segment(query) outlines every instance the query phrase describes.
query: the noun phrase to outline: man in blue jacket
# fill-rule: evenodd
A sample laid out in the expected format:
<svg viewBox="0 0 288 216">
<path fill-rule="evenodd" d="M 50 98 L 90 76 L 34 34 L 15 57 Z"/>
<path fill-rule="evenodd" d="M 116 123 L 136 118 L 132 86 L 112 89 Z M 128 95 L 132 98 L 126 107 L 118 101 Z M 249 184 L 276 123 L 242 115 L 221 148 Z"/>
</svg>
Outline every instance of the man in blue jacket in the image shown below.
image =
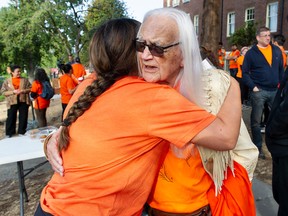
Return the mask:
<svg viewBox="0 0 288 216">
<path fill-rule="evenodd" d="M 266 143 L 269 150 L 272 156 L 273 163 L 272 178 L 272 182 L 273 196 L 276 201 L 279 205 L 278 216 L 288 216 L 288 186 L 287 188 L 288 182 L 288 69 L 286 69 L 284 78 L 280 85 L 279 89 L 276 95 L 267 123 L 266 128 Z"/>
<path fill-rule="evenodd" d="M 262 150 L 262 137 L 260 125 L 262 112 L 263 112 L 264 105 L 266 102 L 271 109 L 274 98 L 276 94 L 277 88 L 284 74 L 282 53 L 280 49 L 276 46 L 271 43 L 271 36 L 269 28 L 265 27 L 260 27 L 256 33 L 257 44 L 255 45 L 246 53 L 242 67 L 243 77 L 243 81 L 249 88 L 251 92 L 250 97 L 252 107 L 251 116 L 251 123 L 252 140 L 259 150 L 259 157 L 265 160 L 265 156 Z"/>
</svg>

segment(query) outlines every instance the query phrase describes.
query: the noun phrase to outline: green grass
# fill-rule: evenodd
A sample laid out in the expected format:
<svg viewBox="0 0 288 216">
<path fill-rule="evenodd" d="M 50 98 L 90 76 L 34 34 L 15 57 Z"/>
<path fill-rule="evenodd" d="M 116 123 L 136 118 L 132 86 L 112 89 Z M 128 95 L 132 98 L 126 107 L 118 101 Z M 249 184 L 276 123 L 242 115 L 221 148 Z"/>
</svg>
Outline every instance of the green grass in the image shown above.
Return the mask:
<svg viewBox="0 0 288 216">
<path fill-rule="evenodd" d="M 5 100 L 5 96 L 4 95 L 0 95 L 0 102 L 4 101 Z"/>
</svg>

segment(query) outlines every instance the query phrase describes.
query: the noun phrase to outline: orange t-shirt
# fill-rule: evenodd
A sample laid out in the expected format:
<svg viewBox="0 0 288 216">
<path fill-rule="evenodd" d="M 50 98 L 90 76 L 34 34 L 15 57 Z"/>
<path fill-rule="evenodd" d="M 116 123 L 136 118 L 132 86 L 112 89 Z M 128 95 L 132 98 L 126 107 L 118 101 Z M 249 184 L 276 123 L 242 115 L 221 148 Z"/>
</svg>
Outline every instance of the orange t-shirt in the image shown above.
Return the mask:
<svg viewBox="0 0 288 216">
<path fill-rule="evenodd" d="M 231 59 L 230 61 L 229 59 L 229 69 L 233 69 L 238 68 L 238 66 L 236 60 L 237 59 L 233 60 L 235 59 Z M 238 58 L 240 55 L 240 51 L 238 50 L 234 50 L 236 51 L 232 51 L 229 55 L 230 56 L 236 56 Z"/>
<path fill-rule="evenodd" d="M 71 76 L 67 74 L 64 74 L 59 78 L 60 82 L 60 88 L 61 100 L 63 104 L 68 104 L 68 103 L 72 96 L 73 95 L 69 93 L 69 90 L 75 89 L 76 85 Z"/>
<path fill-rule="evenodd" d="M 67 107 L 64 112 L 64 116 L 67 116 L 67 114 L 69 110 L 72 106 L 78 99 L 83 93 L 85 91 L 86 87 L 90 85 L 93 81 L 97 79 L 97 74 L 94 72 L 93 72 L 82 82 L 77 86 L 77 89 L 73 94 L 67 106 Z"/>
<path fill-rule="evenodd" d="M 272 49 L 271 45 L 266 46 L 268 47 L 262 48 L 264 47 L 259 47 L 258 45 L 258 47 L 261 52 L 262 53 L 269 64 L 271 67 L 272 63 Z"/>
<path fill-rule="evenodd" d="M 12 83 L 15 90 L 19 89 L 20 87 L 20 79 L 22 78 L 18 77 L 15 77 L 17 78 L 12 78 Z"/>
<path fill-rule="evenodd" d="M 48 107 L 49 107 L 50 103 L 50 100 L 47 100 L 41 97 L 42 96 L 38 96 L 33 102 L 33 107 L 36 109 L 44 109 Z M 35 81 L 32 83 L 31 92 L 37 93 L 39 95 L 42 93 L 43 88 L 40 82 L 39 81 Z"/>
<path fill-rule="evenodd" d="M 74 63 L 73 65 L 72 63 L 73 73 L 73 74 L 76 78 L 83 77 L 86 75 L 86 71 L 84 66 L 82 64 L 78 63 Z"/>
<path fill-rule="evenodd" d="M 212 179 L 206 172 L 203 167 L 202 162 L 198 149 L 194 146 L 193 153 L 190 158 L 186 159 L 180 159 L 175 156 L 171 150 L 167 154 L 160 171 L 157 181 L 151 194 L 148 200 L 148 204 L 152 207 L 166 212 L 177 213 L 191 213 L 208 204 L 207 192 L 213 183 Z"/>
<path fill-rule="evenodd" d="M 238 70 L 236 75 L 237 76 L 235 77 L 242 78 L 242 68 L 241 68 L 243 64 L 244 60 L 244 56 L 242 55 L 238 57 L 237 61 L 236 61 L 238 66 Z"/>
<path fill-rule="evenodd" d="M 62 152 L 64 169 L 65 169 L 64 178 L 55 173 L 52 178 L 42 192 L 41 199 L 41 206 L 43 210 L 54 215 L 102 215 L 141 215 L 142 208 L 148 197 L 164 156 L 170 143 L 174 143 L 177 147 L 182 147 L 202 130 L 215 120 L 215 116 L 209 113 L 190 102 L 176 91 L 168 86 L 152 83 L 148 83 L 137 77 L 125 77 L 117 82 L 95 100 L 90 108 L 69 127 L 70 137 L 70 143 L 68 149 Z M 88 81 L 81 83 L 76 92 L 83 91 L 92 79 Z M 72 99 L 68 106 L 71 106 Z"/>
</svg>

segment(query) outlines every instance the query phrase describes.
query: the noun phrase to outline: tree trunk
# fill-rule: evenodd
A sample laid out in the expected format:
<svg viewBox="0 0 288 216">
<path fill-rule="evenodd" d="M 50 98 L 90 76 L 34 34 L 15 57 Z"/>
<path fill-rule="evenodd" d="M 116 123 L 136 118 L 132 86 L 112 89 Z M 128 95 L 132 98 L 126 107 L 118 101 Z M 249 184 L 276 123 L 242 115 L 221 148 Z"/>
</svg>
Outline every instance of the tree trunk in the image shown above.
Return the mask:
<svg viewBox="0 0 288 216">
<path fill-rule="evenodd" d="M 218 44 L 220 40 L 220 36 L 221 30 L 220 21 L 221 13 L 220 15 L 221 9 L 221 0 L 204 0 L 203 5 L 202 26 L 201 24 L 202 29 L 201 34 L 201 40 L 200 44 L 206 48 L 209 48 L 217 57 L 216 53 L 217 55 Z"/>
</svg>

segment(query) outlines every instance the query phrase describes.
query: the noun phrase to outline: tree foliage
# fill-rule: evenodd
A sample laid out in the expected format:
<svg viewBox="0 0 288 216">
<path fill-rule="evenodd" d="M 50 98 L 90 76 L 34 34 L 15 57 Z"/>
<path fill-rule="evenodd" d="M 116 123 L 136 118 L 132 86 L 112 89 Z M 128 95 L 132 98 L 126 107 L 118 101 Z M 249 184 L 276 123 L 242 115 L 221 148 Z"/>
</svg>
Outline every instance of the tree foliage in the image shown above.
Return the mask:
<svg viewBox="0 0 288 216">
<path fill-rule="evenodd" d="M 125 16 L 127 14 L 125 4 L 118 0 L 95 0 L 91 2 L 90 0 L 11 0 L 9 7 L 1 8 L 0 13 L 0 26 L 1 30 L 0 35 L 0 64 L 2 73 L 9 64 L 18 64 L 28 71 L 31 76 L 35 68 L 39 66 L 44 67 L 55 67 L 57 60 L 61 59 L 66 62 L 70 53 L 76 56 L 81 56 L 82 60 L 85 59 L 88 61 L 87 50 L 89 41 L 95 25 L 96 26 L 108 19 Z"/>
<path fill-rule="evenodd" d="M 229 38 L 229 45 L 236 44 L 241 47 L 253 45 L 256 41 L 255 34 L 256 36 L 256 25 L 252 22 L 250 23 L 248 23 L 247 26 L 242 27 L 236 30 L 233 35 Z"/>
<path fill-rule="evenodd" d="M 128 17 L 126 5 L 125 3 L 119 0 L 94 0 L 88 10 L 87 16 L 85 17 L 86 23 L 85 22 L 86 26 L 87 31 L 86 31 L 84 36 L 86 40 L 90 41 L 91 38 L 98 26 L 102 24 L 104 22 L 111 19 L 119 18 L 124 17 Z M 88 43 L 84 44 L 84 49 L 82 53 L 81 59 L 82 59 L 87 62 L 89 57 L 88 56 Z"/>
</svg>

